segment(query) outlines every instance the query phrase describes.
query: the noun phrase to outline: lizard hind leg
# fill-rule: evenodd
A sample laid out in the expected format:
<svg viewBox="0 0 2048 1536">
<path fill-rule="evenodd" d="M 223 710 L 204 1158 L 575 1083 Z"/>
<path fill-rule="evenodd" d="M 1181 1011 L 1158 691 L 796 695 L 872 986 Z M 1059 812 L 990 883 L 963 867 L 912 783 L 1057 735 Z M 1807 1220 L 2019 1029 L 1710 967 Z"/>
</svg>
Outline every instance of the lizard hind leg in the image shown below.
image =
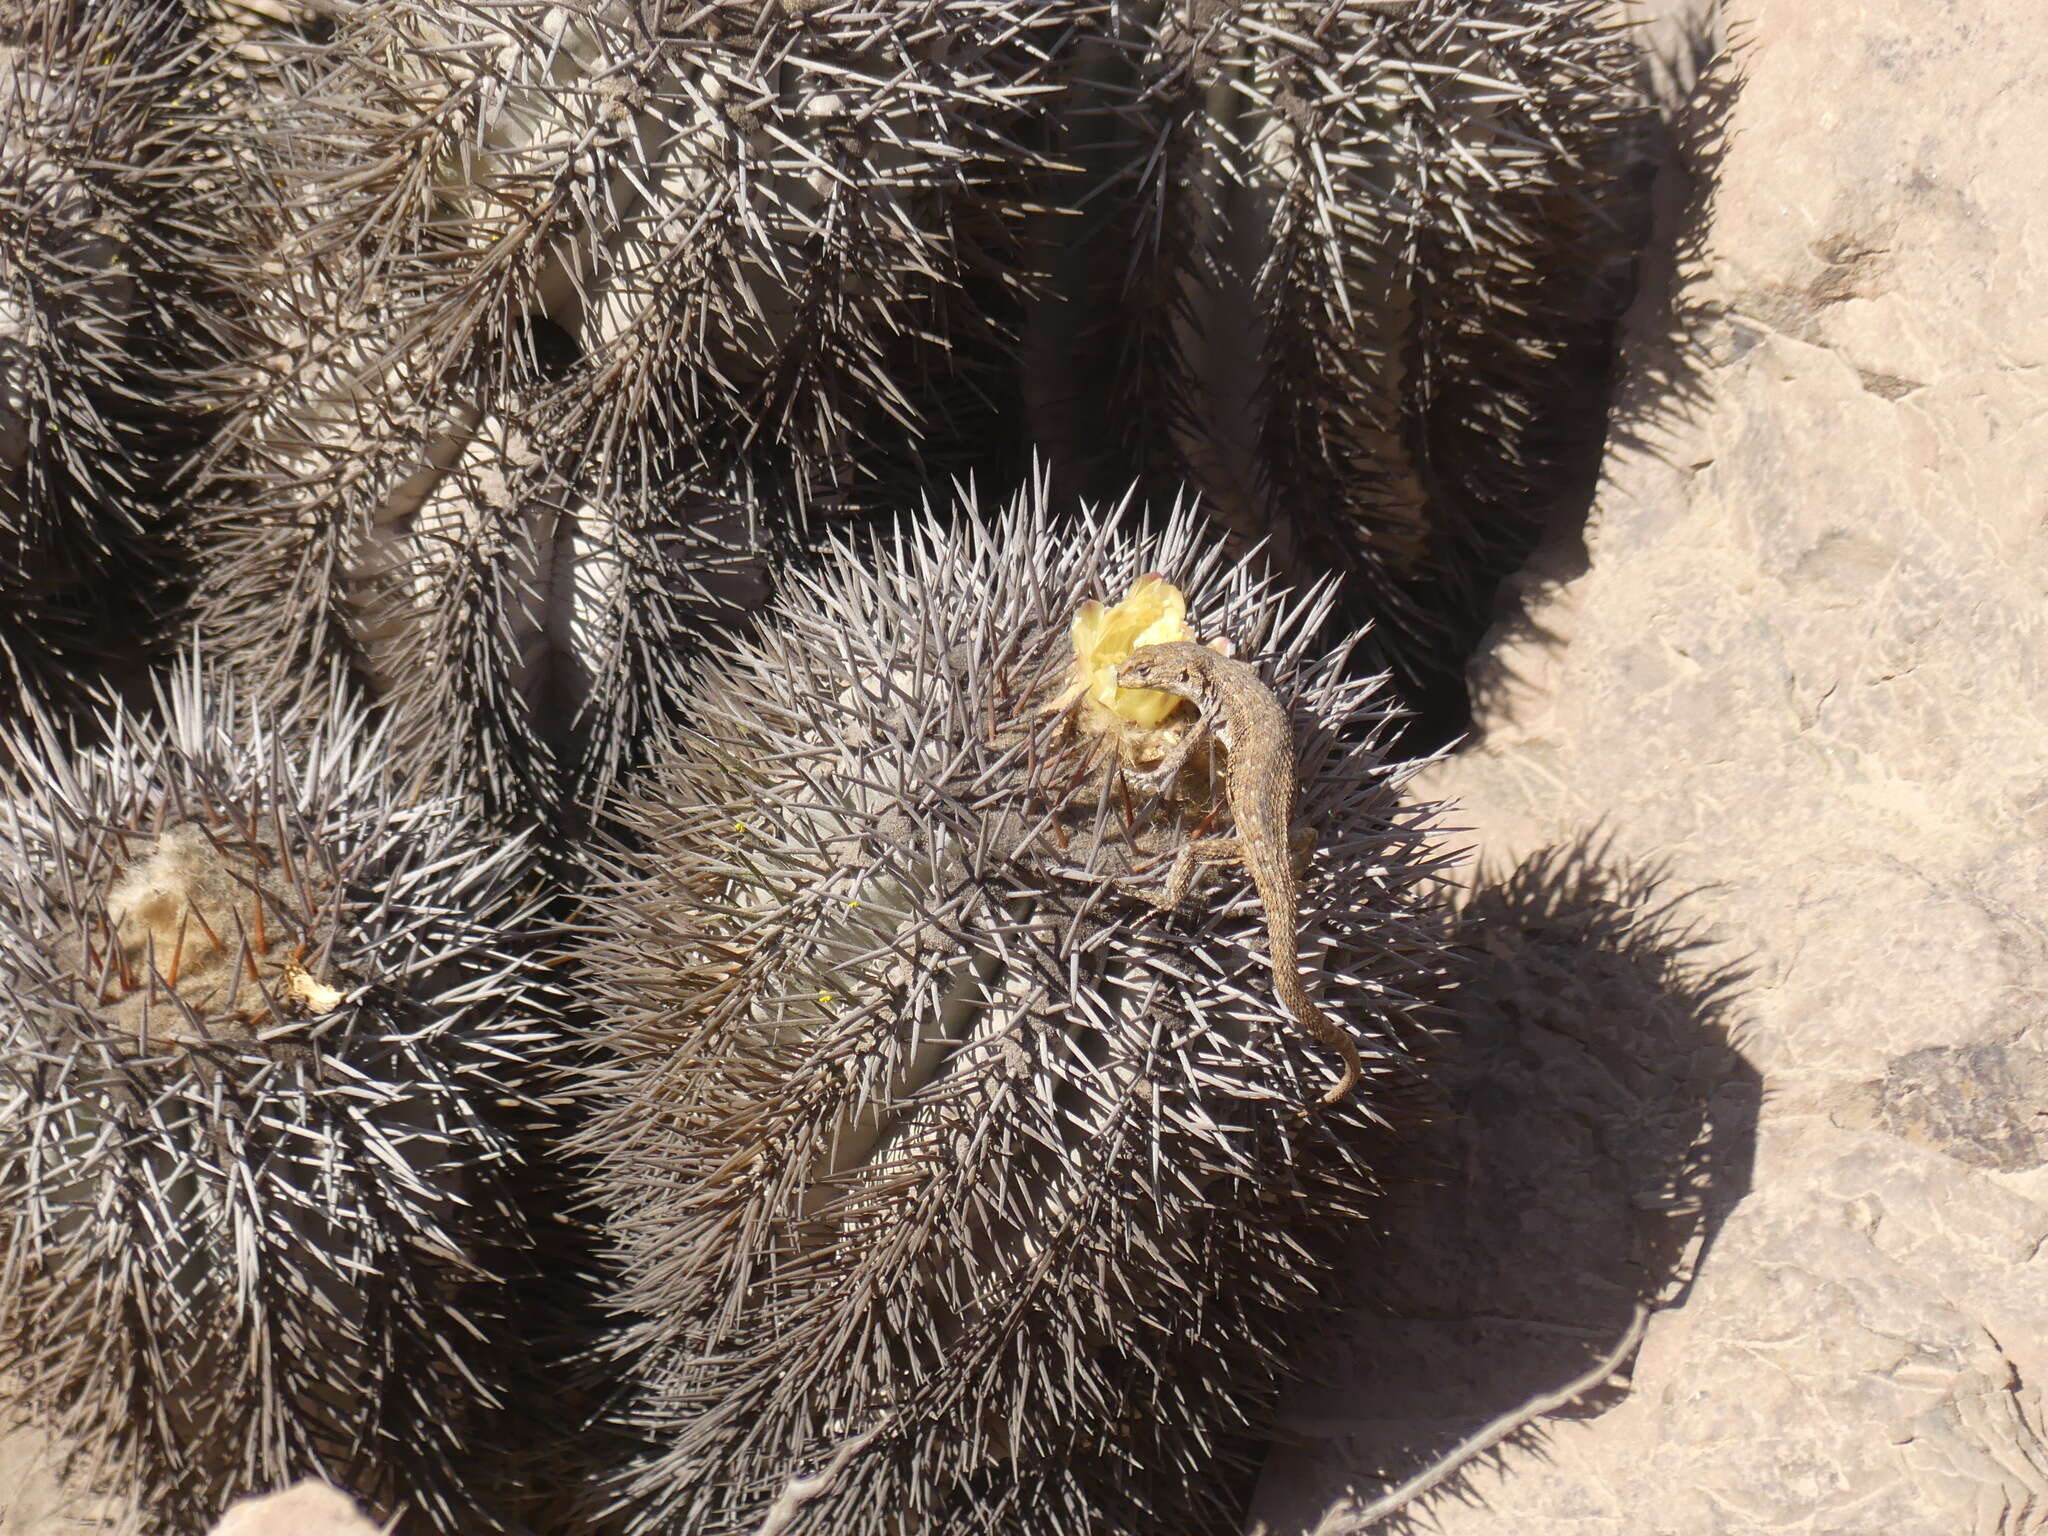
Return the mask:
<svg viewBox="0 0 2048 1536">
<path fill-rule="evenodd" d="M 1242 859 L 1240 841 L 1234 837 L 1194 838 L 1182 846 L 1169 870 L 1166 880 L 1154 895 L 1153 904 L 1159 911 L 1170 911 L 1179 908 L 1188 897 L 1197 867 L 1202 865 Z"/>
</svg>

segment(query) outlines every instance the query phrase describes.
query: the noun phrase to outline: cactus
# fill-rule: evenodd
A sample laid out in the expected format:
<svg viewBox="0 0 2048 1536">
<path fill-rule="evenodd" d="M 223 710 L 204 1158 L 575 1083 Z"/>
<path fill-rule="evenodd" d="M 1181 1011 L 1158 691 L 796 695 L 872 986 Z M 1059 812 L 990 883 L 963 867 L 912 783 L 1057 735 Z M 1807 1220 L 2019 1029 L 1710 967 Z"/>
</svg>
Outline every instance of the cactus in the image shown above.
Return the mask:
<svg viewBox="0 0 2048 1536">
<path fill-rule="evenodd" d="M 421 1530 L 495 1529 L 476 1499 L 514 1342 L 507 1333 L 527 1224 L 510 1196 L 522 1129 L 536 1116 L 533 1073 L 559 1046 L 556 1003 L 525 928 L 516 843 L 486 843 L 450 801 L 412 797 L 381 767 L 387 743 L 337 691 L 321 721 L 280 732 L 190 660 L 172 674 L 157 723 L 114 713 L 97 748 L 74 750 L 45 717 L 0 741 L 8 816 L 0 833 L 0 966 L 9 1002 L 0 1049 L 6 1103 L 0 1118 L 0 1363 L 27 1411 L 74 1450 L 78 1475 L 138 1502 L 152 1531 L 199 1531 L 234 1497 L 317 1473 Z"/>
<path fill-rule="evenodd" d="M 1244 542 L 1266 539 L 1274 566 L 1296 575 L 1342 569 L 1352 581 L 1346 615 L 1370 617 L 1409 688 L 1456 675 L 1487 619 L 1493 584 L 1526 555 L 1556 502 L 1589 476 L 1609 332 L 1624 299 L 1631 255 L 1622 176 L 1639 113 L 1632 50 L 1603 0 L 1420 0 L 1394 7 L 1368 0 L 1118 8 L 1117 49 L 1095 75 L 1101 110 L 1074 116 L 1094 227 L 1067 264 L 1072 283 L 1046 313 L 1085 344 L 1065 347 L 1080 363 L 1038 383 L 1047 435 L 1080 463 L 1083 486 L 1139 469 L 1156 493 L 1184 479 Z"/>
<path fill-rule="evenodd" d="M 270 510 L 220 519 L 200 535 L 196 606 L 202 634 L 235 657 L 255 694 L 303 718 L 322 659 L 348 659 L 360 692 L 383 702 L 392 720 L 394 749 L 424 781 L 465 796 L 488 822 L 573 834 L 651 725 L 673 716 L 690 653 L 716 622 L 734 623 L 763 592 L 769 531 L 745 496 L 649 497 L 602 485 L 578 487 L 536 460 L 531 433 L 504 416 L 488 416 L 452 456 L 452 464 L 362 513 L 357 507 L 311 523 Z M 291 496 L 302 486 L 286 462 L 273 468 L 269 484 Z M 342 458 L 322 455 L 346 478 Z"/>
<path fill-rule="evenodd" d="M 603 873 L 579 965 L 608 1058 L 568 1094 L 620 1274 L 602 1363 L 626 1380 L 614 1424 L 645 1444 L 601 1496 L 642 1532 L 1226 1529 L 1292 1326 L 1321 1283 L 1329 1228 L 1366 1208 L 1374 1143 L 1443 944 L 1422 900 L 1436 855 L 1384 749 L 1391 707 L 1363 673 L 1391 659 L 1412 701 L 1435 702 L 1575 461 L 1559 406 L 1602 358 L 1629 56 L 1597 0 L 1128 4 L 1128 0 L 640 1 L 0 0 L 0 704 L 12 815 L 0 837 L 0 965 L 11 996 L 0 1129 L 0 1365 L 91 1472 L 167 1529 L 200 1528 L 233 1493 L 312 1472 L 431 1529 L 533 1521 L 477 1469 L 516 1425 L 512 1312 L 563 1276 L 528 1229 L 549 1216 L 562 1106 L 534 1103 L 556 1036 L 554 994 L 527 951 L 536 860 L 560 897 L 588 855 Z M 1355 1106 L 1304 1118 L 1328 1067 L 1263 984 L 1258 904 L 1235 873 L 1213 877 L 1199 911 L 1157 914 L 1140 887 L 1207 814 L 1123 773 L 1145 737 L 1097 696 L 1056 719 L 1081 608 L 1157 566 L 1272 676 L 1302 731 L 1305 814 L 1326 836 L 1305 880 L 1304 952 L 1374 1068 Z M 1009 514 L 927 513 L 866 556 L 820 535 L 961 475 L 1005 482 L 1035 432 L 1065 479 L 1163 504 L 1192 484 L 1229 553 L 1189 514 L 1141 530 L 1138 499 L 1061 521 L 1042 483 Z M 179 670 L 159 722 L 83 712 L 121 649 L 191 620 L 213 661 Z M 608 796 L 619 842 L 600 858 L 578 846 Z M 190 559 L 190 596 L 159 575 L 170 532 Z"/>
<path fill-rule="evenodd" d="M 1039 492 L 1002 516 L 910 520 L 867 561 L 842 543 L 778 602 L 758 641 L 726 648 L 702 670 L 684 729 L 622 800 L 632 838 L 611 857 L 578 959 L 607 1050 L 583 1144 L 623 1275 L 610 1351 L 633 1383 L 622 1413 L 650 1442 L 615 1490 L 633 1531 L 724 1534 L 791 1517 L 790 1531 L 1119 1532 L 1228 1530 L 1280 1371 L 1288 1325 L 1325 1282 L 1328 1233 L 1361 1215 L 1372 1195 L 1371 1144 L 1442 943 L 1418 902 L 1438 856 L 1375 744 L 1388 718 L 1374 682 L 1347 680 L 1348 647 L 1307 655 L 1331 591 L 1292 596 L 1249 575 L 1185 514 L 1135 539 L 1116 531 L 1125 508 L 1056 520 Z M 1161 915 L 1131 880 L 1163 876 L 1161 856 L 1201 819 L 1199 806 L 1147 814 L 1091 727 L 1041 710 L 1070 683 L 1076 610 L 1154 569 L 1184 585 L 1192 618 L 1268 664 L 1298 723 L 1305 817 L 1324 837 L 1304 880 L 1303 950 L 1320 964 L 1323 1006 L 1362 1039 L 1369 1078 L 1355 1105 L 1311 1117 L 1328 1069 L 1264 982 L 1260 912 L 1240 875 L 1221 876 L 1194 913 Z"/>
<path fill-rule="evenodd" d="M 73 0 L 12 0 L 0 8 L 0 715 L 26 704 L 65 709 L 95 683 L 124 681 L 158 627 L 162 482 L 199 427 L 179 385 L 212 356 L 206 305 L 197 289 L 203 221 L 195 212 L 219 157 L 187 117 L 190 78 L 206 50 L 176 4 L 163 0 L 82 5 Z"/>
<path fill-rule="evenodd" d="M 1633 246 L 1623 230 L 1621 173 L 1640 112 L 1632 80 L 1637 60 L 1610 6 L 1595 0 L 1521 0 L 1509 5 L 1437 0 L 1384 22 L 1383 58 L 1338 100 L 1316 87 L 1304 58 L 1287 60 L 1283 100 L 1306 105 L 1328 165 L 1344 167 L 1361 138 L 1382 151 L 1386 188 L 1374 270 L 1321 235 L 1319 205 L 1364 204 L 1366 190 L 1339 171 L 1325 187 L 1297 149 L 1273 221 L 1272 249 L 1290 253 L 1260 275 L 1274 336 L 1304 354 L 1273 369 L 1262 458 L 1280 500 L 1297 506 L 1310 552 L 1361 572 L 1373 561 L 1372 611 L 1406 630 L 1410 671 L 1457 671 L 1489 620 L 1493 584 L 1522 562 L 1563 496 L 1589 491 L 1611 327 L 1625 301 Z M 1360 319 L 1377 330 L 1384 372 L 1365 380 L 1350 346 Z M 1374 104 L 1368 125 L 1350 117 L 1360 96 Z"/>
<path fill-rule="evenodd" d="M 588 802 L 603 792 L 645 722 L 673 711 L 671 659 L 756 600 L 763 568 L 811 510 L 857 503 L 863 483 L 941 477 L 951 442 L 987 418 L 1017 237 L 1014 188 L 1037 162 L 1031 118 L 1085 5 L 953 0 L 913 11 L 867 1 L 775 11 L 724 3 L 649 14 L 641 7 L 374 0 L 343 15 L 332 38 L 282 70 L 289 85 L 251 153 L 270 230 L 252 278 L 275 354 L 250 374 L 199 516 L 200 623 L 269 693 L 306 674 L 309 658 L 350 655 L 400 714 L 400 748 L 496 811 Z"/>
<path fill-rule="evenodd" d="M 918 423 L 918 374 L 975 319 L 958 297 L 978 268 L 1000 269 L 1021 213 L 1007 196 L 1040 161 L 1029 146 L 1034 114 L 1087 7 L 997 0 L 949 0 L 915 13 L 865 0 L 764 12 L 749 4 L 712 4 L 647 13 L 626 5 L 463 4 L 425 8 L 410 0 L 383 0 L 355 9 L 278 114 L 270 158 L 303 214 L 288 233 L 295 258 L 350 269 L 347 280 L 377 302 L 386 358 L 404 357 L 426 388 L 475 367 L 490 381 L 533 371 L 532 320 L 544 319 L 568 339 L 579 363 L 536 410 L 568 440 L 592 444 L 613 472 L 726 484 L 751 447 L 811 496 L 834 494 L 861 439 Z"/>
</svg>

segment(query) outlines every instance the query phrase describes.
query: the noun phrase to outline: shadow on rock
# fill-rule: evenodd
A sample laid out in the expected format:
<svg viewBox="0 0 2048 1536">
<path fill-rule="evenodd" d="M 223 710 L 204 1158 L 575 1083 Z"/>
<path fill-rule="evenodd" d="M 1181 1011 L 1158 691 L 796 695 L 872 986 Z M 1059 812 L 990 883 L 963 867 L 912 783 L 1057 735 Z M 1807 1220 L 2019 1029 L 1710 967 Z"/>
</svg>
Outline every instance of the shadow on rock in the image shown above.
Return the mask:
<svg viewBox="0 0 2048 1536">
<path fill-rule="evenodd" d="M 1502 579 L 1492 604 L 1492 625 L 1467 669 L 1472 719 L 1496 717 L 1523 679 L 1513 659 L 1529 650 L 1548 651 L 1563 639 L 1540 618 L 1545 594 L 1584 575 L 1590 566 L 1585 530 L 1611 463 L 1637 455 L 1673 462 L 1673 447 L 1708 406 L 1708 376 L 1758 340 L 1755 330 L 1732 324 L 1700 281 L 1710 266 L 1709 243 L 1732 112 L 1743 87 L 1742 36 L 1732 36 L 1713 0 L 1661 0 L 1669 16 L 1643 35 L 1643 94 L 1656 105 L 1636 150 L 1643 221 L 1630 301 L 1616 328 L 1616 352 L 1606 372 L 1612 382 L 1599 403 L 1605 433 L 1583 475 L 1549 504 L 1543 532 L 1520 568 Z"/>
<path fill-rule="evenodd" d="M 1732 114 L 1744 84 L 1741 36 L 1726 38 L 1717 15 L 1704 15 L 1677 32 L 1666 56 L 1650 61 L 1649 71 L 1661 80 L 1665 104 L 1650 152 L 1649 235 L 1637 268 L 1635 297 L 1620 329 L 1626 353 L 1609 406 L 1609 446 L 1657 453 L 1673 428 L 1696 419 L 1706 404 L 1704 375 L 1727 361 L 1717 329 L 1723 313 L 1697 286 L 1710 265 L 1709 244 Z"/>
<path fill-rule="evenodd" d="M 1435 1464 L 1485 1424 L 1573 1381 L 1622 1340 L 1639 1310 L 1680 1307 L 1721 1221 L 1748 1190 L 1760 1080 L 1733 1045 L 1734 1007 L 1744 977 L 1684 920 L 1684 896 L 1664 891 L 1658 872 L 1615 867 L 1603 845 L 1584 841 L 1538 854 L 1501 879 L 1481 882 L 1458 923 L 1472 968 L 1451 1009 L 1456 1026 L 1434 1075 L 1444 1112 L 1416 1141 L 1421 1169 L 1392 1169 L 1386 1220 L 1354 1249 L 1346 1315 L 1330 1319 L 1303 1352 L 1315 1374 L 1283 1406 L 1283 1443 L 1269 1462 L 1253 1512 L 1267 1536 L 1338 1536 L 1416 1528 L 1443 1500 L 1474 1498 L 1462 1476 L 1452 1476 L 1398 1514 L 1366 1526 L 1342 1515 Z M 1513 1463 L 1541 1446 L 1539 1421 L 1471 1465 Z M 1593 1417 L 1625 1397 L 1626 1385 L 1609 1384 L 1580 1398 L 1560 1416 Z"/>
</svg>

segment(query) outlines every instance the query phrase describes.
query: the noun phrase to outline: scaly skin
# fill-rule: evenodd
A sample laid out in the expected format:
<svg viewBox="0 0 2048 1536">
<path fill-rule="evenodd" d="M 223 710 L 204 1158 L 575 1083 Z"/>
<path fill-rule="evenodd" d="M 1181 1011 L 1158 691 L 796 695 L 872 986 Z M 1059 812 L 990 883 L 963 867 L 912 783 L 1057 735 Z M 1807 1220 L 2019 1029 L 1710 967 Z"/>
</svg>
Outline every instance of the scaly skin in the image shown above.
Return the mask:
<svg viewBox="0 0 2048 1536">
<path fill-rule="evenodd" d="M 1225 795 L 1237 836 L 1194 839 L 1181 849 L 1158 901 L 1162 908 L 1176 907 L 1185 898 L 1197 864 L 1236 860 L 1248 871 L 1265 909 L 1269 939 L 1269 958 L 1276 994 L 1303 1028 L 1342 1057 L 1344 1072 L 1320 1100 L 1333 1106 L 1349 1094 L 1362 1076 L 1359 1054 L 1351 1037 L 1310 998 L 1299 973 L 1297 859 L 1314 845 L 1312 830 L 1299 842 L 1292 831 L 1297 785 L 1293 738 L 1288 713 L 1252 666 L 1190 641 L 1140 647 L 1117 669 L 1119 686 L 1168 692 L 1193 704 L 1199 717 L 1150 779 L 1169 786 L 1204 735 L 1212 733 L 1225 749 Z"/>
</svg>

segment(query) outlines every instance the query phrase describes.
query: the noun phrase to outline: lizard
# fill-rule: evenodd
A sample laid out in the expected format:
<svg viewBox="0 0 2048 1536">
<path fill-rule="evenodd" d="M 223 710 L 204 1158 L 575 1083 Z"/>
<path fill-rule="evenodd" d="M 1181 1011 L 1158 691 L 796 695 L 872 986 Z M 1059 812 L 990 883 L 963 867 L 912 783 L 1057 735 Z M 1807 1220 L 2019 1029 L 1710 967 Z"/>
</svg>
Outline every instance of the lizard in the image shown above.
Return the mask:
<svg viewBox="0 0 2048 1536">
<path fill-rule="evenodd" d="M 1236 836 L 1192 838 L 1179 852 L 1155 904 L 1169 910 L 1184 901 L 1197 864 L 1237 860 L 1246 869 L 1261 900 L 1267 921 L 1269 960 L 1275 992 L 1301 1027 L 1341 1056 L 1344 1071 L 1320 1100 L 1326 1107 L 1344 1100 L 1361 1078 L 1360 1057 L 1354 1040 L 1310 999 L 1299 972 L 1297 858 L 1313 845 L 1314 832 L 1306 831 L 1306 847 L 1292 833 L 1298 779 L 1289 714 L 1252 665 L 1190 640 L 1138 647 L 1117 669 L 1118 686 L 1159 690 L 1190 702 L 1199 715 L 1158 768 L 1142 776 L 1150 784 L 1169 786 L 1204 736 L 1211 735 L 1224 747 L 1224 793 Z"/>
</svg>

